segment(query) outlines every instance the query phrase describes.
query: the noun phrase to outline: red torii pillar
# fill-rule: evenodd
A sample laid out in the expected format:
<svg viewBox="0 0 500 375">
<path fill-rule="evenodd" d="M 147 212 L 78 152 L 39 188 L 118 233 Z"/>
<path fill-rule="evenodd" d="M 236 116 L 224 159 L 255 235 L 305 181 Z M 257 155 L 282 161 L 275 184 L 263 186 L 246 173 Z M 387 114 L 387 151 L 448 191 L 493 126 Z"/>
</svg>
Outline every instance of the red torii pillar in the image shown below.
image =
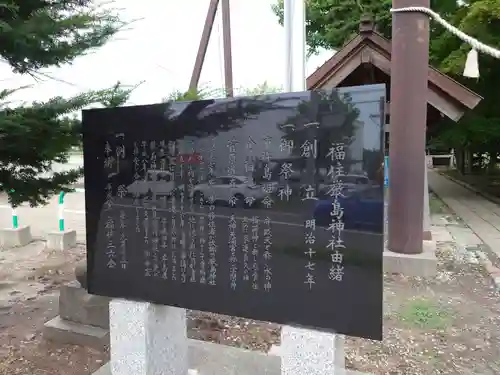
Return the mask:
<svg viewBox="0 0 500 375">
<path fill-rule="evenodd" d="M 424 183 L 425 179 L 424 169 L 426 135 L 429 43 L 429 16 L 416 12 L 392 13 L 392 36 L 390 104 L 391 133 L 389 154 L 390 158 L 389 169 L 388 244 L 388 249 L 394 252 L 408 254 L 417 254 L 422 252 L 423 248 Z M 393 9 L 413 6 L 430 7 L 430 0 L 392 0 Z"/>
</svg>

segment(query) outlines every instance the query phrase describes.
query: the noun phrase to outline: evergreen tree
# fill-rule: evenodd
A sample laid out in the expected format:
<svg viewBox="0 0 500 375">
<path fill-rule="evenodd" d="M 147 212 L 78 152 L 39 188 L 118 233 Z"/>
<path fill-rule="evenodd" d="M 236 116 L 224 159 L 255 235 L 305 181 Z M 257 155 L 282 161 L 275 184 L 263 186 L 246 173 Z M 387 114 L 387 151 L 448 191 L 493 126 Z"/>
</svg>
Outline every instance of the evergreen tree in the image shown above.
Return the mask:
<svg viewBox="0 0 500 375">
<path fill-rule="evenodd" d="M 8 101 L 9 97 L 15 90 L 4 89 L 0 91 L 0 104 L 2 108 L 0 115 L 0 192 L 7 193 L 11 204 L 15 207 L 26 201 L 33 206 L 46 203 L 48 198 L 62 191 L 70 191 L 69 186 L 81 176 L 82 170 L 75 170 L 51 174 L 52 163 L 64 163 L 68 161 L 68 150 L 80 143 L 79 122 L 74 113 L 96 102 L 106 106 L 115 106 L 125 103 L 132 89 L 125 89 L 118 84 L 110 89 L 83 93 L 68 99 L 58 97 L 42 102 L 37 101 L 28 105 L 11 106 Z M 58 67 L 71 62 L 77 57 L 103 45 L 124 26 L 113 10 L 106 10 L 96 7 L 90 0 L 5 0 L 0 6 L 0 55 L 12 68 L 13 72 L 39 77 L 40 68 Z"/>
</svg>

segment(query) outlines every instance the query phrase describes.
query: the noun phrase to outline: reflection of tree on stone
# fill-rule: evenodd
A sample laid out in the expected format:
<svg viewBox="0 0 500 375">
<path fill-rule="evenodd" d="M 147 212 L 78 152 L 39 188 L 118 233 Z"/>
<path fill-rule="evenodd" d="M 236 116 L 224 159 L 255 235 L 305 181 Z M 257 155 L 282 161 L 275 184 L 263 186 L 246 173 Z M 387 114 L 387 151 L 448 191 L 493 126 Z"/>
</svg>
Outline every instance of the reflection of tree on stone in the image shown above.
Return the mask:
<svg viewBox="0 0 500 375">
<path fill-rule="evenodd" d="M 195 143 L 192 138 L 205 138 L 216 135 L 222 132 L 227 132 L 240 127 L 248 120 L 256 118 L 263 112 L 279 108 L 279 103 L 282 99 L 277 95 L 262 95 L 258 96 L 213 100 L 201 100 L 189 102 L 167 102 L 164 115 L 167 120 L 172 122 L 169 128 L 169 140 L 174 141 L 178 143 L 187 137 Z M 185 190 L 184 195 L 189 196 L 187 180 L 187 175 L 183 172 L 182 181 Z M 196 127 L 188 125 L 196 123 Z M 177 153 L 180 147 L 176 147 Z"/>
<path fill-rule="evenodd" d="M 213 100 L 202 100 L 190 102 L 173 102 L 165 103 L 165 118 L 173 123 L 176 129 L 174 138 L 179 139 L 186 137 L 186 136 L 203 138 L 212 135 L 216 135 L 221 132 L 229 131 L 242 126 L 244 121 L 255 118 L 263 112 L 280 108 L 276 105 L 280 100 L 280 96 L 274 95 L 272 96 L 260 96 Z M 186 123 L 199 124 L 195 129 L 185 126 Z"/>
<path fill-rule="evenodd" d="M 338 90 L 330 91 L 315 91 L 311 93 L 310 99 L 299 104 L 296 115 L 287 119 L 286 124 L 277 124 L 284 133 L 283 139 L 294 144 L 293 153 L 296 157 L 305 156 L 303 147 L 309 143 L 314 143 L 315 151 L 315 157 L 314 161 L 315 173 L 314 179 L 317 187 L 320 181 L 320 171 L 328 168 L 331 163 L 327 157 L 332 143 L 343 143 L 347 150 L 355 135 L 356 127 L 355 123 L 359 115 L 359 110 L 354 107 L 350 94 L 340 94 Z M 347 155 L 345 162 L 346 171 L 352 162 Z M 312 173 L 310 163 L 305 163 L 306 171 L 300 171 Z M 313 121 L 317 122 L 319 126 L 306 126 Z M 283 125 L 294 124 L 294 127 Z"/>
<path fill-rule="evenodd" d="M 378 183 L 383 183 L 383 163 L 384 162 L 383 158 L 380 154 L 380 149 L 363 149 L 363 168 L 367 173 L 369 179 Z M 382 174 L 380 175 L 381 170 Z"/>
</svg>

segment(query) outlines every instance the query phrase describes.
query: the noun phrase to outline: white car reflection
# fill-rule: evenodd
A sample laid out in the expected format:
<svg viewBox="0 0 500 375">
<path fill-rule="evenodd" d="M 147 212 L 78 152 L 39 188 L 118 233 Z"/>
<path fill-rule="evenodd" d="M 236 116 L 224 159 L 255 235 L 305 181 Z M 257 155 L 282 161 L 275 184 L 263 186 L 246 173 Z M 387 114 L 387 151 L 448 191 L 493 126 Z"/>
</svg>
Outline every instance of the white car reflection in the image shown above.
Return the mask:
<svg viewBox="0 0 500 375">
<path fill-rule="evenodd" d="M 372 186 L 372 185 L 368 177 L 364 175 L 352 174 L 348 174 L 346 175 L 338 176 L 337 179 L 342 182 L 344 189 L 349 192 L 361 191 L 368 188 Z M 329 189 L 330 184 L 324 182 L 319 185 L 320 192 L 324 192 Z"/>
<path fill-rule="evenodd" d="M 173 175 L 170 171 L 154 170 L 150 170 L 146 173 L 145 180 L 137 180 L 127 187 L 127 192 L 131 195 L 143 197 L 146 196 L 155 199 L 161 196 L 170 196 L 173 192 L 175 188 L 175 184 Z"/>
<path fill-rule="evenodd" d="M 196 202 L 206 201 L 211 199 L 228 204 L 235 207 L 249 207 L 257 204 L 265 198 L 267 194 L 263 190 L 262 185 L 257 185 L 244 176 L 221 176 L 195 186 L 190 193 L 191 198 Z"/>
</svg>

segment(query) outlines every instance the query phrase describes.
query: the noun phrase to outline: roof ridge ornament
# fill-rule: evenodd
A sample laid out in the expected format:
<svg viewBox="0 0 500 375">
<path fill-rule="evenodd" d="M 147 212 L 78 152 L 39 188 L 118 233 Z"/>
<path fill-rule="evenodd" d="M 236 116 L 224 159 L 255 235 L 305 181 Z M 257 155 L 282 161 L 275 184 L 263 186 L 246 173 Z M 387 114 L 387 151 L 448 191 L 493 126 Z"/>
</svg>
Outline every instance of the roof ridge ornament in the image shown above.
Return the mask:
<svg viewBox="0 0 500 375">
<path fill-rule="evenodd" d="M 364 13 L 361 17 L 360 19 L 359 28 L 359 33 L 362 35 L 370 34 L 374 32 L 375 28 L 375 24 L 372 15 L 368 13 Z"/>
</svg>

